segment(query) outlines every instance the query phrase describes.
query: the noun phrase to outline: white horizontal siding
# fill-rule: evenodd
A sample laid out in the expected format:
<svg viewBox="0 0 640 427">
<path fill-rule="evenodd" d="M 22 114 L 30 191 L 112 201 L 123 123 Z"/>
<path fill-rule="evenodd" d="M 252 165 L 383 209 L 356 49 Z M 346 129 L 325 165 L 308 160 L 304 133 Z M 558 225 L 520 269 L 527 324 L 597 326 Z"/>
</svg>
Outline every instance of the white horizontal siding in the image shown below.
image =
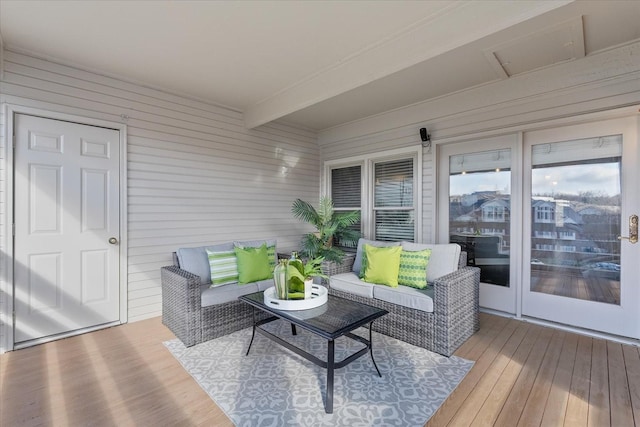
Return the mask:
<svg viewBox="0 0 640 427">
<path fill-rule="evenodd" d="M 482 86 L 418 104 L 398 109 L 320 132 L 318 139 L 323 161 L 375 153 L 420 144 L 419 128 L 426 127 L 431 135 L 433 142 L 461 139 L 473 141 L 474 136 L 489 132 L 497 134 L 522 130 L 533 124 L 561 117 L 576 116 L 640 103 L 640 41 L 578 60 Z M 422 171 L 423 242 L 435 242 L 435 168 L 433 150 L 424 149 Z"/>
<path fill-rule="evenodd" d="M 280 249 L 295 249 L 306 227 L 291 217 L 290 208 L 294 198 L 317 200 L 319 189 L 319 153 L 314 132 L 281 123 L 272 123 L 253 130 L 246 130 L 241 112 L 18 53 L 4 50 L 4 72 L 0 87 L 0 102 L 127 124 L 128 258 L 128 313 L 130 321 L 161 315 L 160 267 L 172 263 L 171 253 L 180 247 L 194 246 L 236 240 L 276 238 Z M 0 213 L 0 221 L 5 222 L 4 196 Z M 3 174 L 0 191 L 7 195 Z M 6 168 L 3 157 L 0 161 L 1 172 Z M 4 117 L 0 117 L 0 124 L 4 128 Z M 7 329 L 0 326 L 0 334 Z"/>
</svg>

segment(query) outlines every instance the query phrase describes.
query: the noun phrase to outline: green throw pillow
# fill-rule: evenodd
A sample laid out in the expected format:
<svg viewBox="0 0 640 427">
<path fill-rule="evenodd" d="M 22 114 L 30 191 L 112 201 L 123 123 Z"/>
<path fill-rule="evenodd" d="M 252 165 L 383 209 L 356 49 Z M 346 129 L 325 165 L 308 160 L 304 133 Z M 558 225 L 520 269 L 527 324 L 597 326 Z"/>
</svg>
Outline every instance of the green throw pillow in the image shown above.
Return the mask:
<svg viewBox="0 0 640 427">
<path fill-rule="evenodd" d="M 207 249 L 206 251 L 208 256 L 211 274 L 211 287 L 214 287 L 226 284 L 238 282 L 239 277 L 238 272 L 237 259 L 234 251 L 223 251 L 219 252 L 215 251 L 211 251 Z"/>
<path fill-rule="evenodd" d="M 431 248 L 419 251 L 411 251 L 401 250 L 398 279 L 398 284 L 419 289 L 427 289 L 426 269 L 431 255 Z"/>
<path fill-rule="evenodd" d="M 381 247 L 377 247 L 366 244 L 363 247 L 364 251 L 363 254 L 366 259 L 366 269 L 364 275 L 364 282 L 386 285 L 392 287 L 398 287 L 398 277 L 400 257 L 402 250 L 402 246 Z"/>
<path fill-rule="evenodd" d="M 272 273 L 267 254 L 267 249 L 266 244 L 264 244 L 257 248 L 243 248 L 235 247 L 234 249 L 237 260 L 239 278 L 238 279 L 239 284 L 245 284 L 257 281 L 272 278 Z"/>
<path fill-rule="evenodd" d="M 269 261 L 271 272 L 275 268 L 276 262 L 276 247 L 277 246 L 273 245 L 267 247 L 267 256 Z"/>
</svg>

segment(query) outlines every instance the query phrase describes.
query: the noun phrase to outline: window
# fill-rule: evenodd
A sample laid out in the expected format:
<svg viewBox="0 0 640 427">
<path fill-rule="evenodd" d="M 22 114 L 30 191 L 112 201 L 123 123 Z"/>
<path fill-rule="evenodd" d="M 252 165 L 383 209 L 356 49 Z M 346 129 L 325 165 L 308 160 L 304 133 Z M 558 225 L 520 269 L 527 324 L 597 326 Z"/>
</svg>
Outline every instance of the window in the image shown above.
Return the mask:
<svg viewBox="0 0 640 427">
<path fill-rule="evenodd" d="M 505 212 L 505 208 L 502 206 L 490 205 L 492 206 L 486 206 L 482 208 L 483 216 L 483 221 L 488 222 L 504 222 L 506 217 Z"/>
<path fill-rule="evenodd" d="M 389 241 L 417 241 L 417 233 L 420 217 L 418 200 L 420 172 L 417 166 L 420 162 L 420 149 L 413 148 L 409 150 L 398 150 L 393 153 L 383 153 L 379 155 L 326 162 L 327 189 L 337 211 L 346 211 L 359 210 L 361 214 L 361 223 L 357 225 L 365 238 Z"/>
<path fill-rule="evenodd" d="M 452 155 L 449 158 L 449 204 L 449 242 L 459 244 L 468 255 L 467 264 L 481 268 L 481 282 L 506 287 L 510 287 L 510 253 L 511 169 L 511 149 L 500 149 Z"/>
<path fill-rule="evenodd" d="M 414 198 L 414 192 L 413 159 L 403 159 L 394 161 L 374 163 L 374 174 L 375 178 L 374 191 L 374 215 L 375 231 L 374 236 L 375 240 L 394 241 L 404 240 L 415 241 Z"/>
<path fill-rule="evenodd" d="M 536 222 L 543 223 L 555 223 L 555 208 L 551 206 L 545 205 L 535 207 L 535 214 Z"/>
<path fill-rule="evenodd" d="M 362 202 L 361 197 L 362 167 L 358 165 L 339 168 L 331 169 L 331 196 L 334 203 L 335 211 L 352 211 L 356 210 L 361 211 Z M 361 221 L 356 224 L 351 228 L 361 232 Z M 339 241 L 334 244 L 344 249 L 354 249 L 344 245 Z"/>
</svg>

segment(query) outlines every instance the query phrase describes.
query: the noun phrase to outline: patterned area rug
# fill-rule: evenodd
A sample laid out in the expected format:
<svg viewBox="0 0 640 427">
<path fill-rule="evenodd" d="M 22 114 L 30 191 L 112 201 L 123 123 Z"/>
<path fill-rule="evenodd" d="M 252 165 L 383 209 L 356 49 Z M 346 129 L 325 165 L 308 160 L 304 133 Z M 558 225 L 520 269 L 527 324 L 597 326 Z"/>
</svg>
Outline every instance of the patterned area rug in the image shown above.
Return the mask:
<svg viewBox="0 0 640 427">
<path fill-rule="evenodd" d="M 326 371 L 257 333 L 249 355 L 244 356 L 251 337 L 251 327 L 226 336 L 188 348 L 177 339 L 163 343 L 188 372 L 237 426 L 423 426 L 473 366 L 473 362 L 454 356 L 448 358 L 375 332 L 373 336 L 374 357 L 383 377 L 378 377 L 369 354 L 365 355 L 345 367 L 335 371 L 334 401 L 334 414 L 326 414 L 324 408 Z M 269 330 L 326 361 L 326 341 L 300 328 L 297 336 L 292 336 L 289 324 L 279 320 L 264 326 Z M 342 337 L 336 341 L 335 355 L 337 362 L 365 345 L 348 338 Z M 360 328 L 355 333 L 368 338 L 368 329 Z"/>
</svg>

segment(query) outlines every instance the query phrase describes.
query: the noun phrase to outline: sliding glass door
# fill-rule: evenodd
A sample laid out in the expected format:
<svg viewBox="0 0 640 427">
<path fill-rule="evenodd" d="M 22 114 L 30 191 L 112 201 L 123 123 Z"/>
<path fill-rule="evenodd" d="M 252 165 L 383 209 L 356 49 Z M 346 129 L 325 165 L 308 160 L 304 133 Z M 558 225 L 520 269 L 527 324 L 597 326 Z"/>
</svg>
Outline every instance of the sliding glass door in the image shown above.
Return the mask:
<svg viewBox="0 0 640 427">
<path fill-rule="evenodd" d="M 589 329 L 630 337 L 639 337 L 640 323 L 638 313 L 640 265 L 640 246 L 628 238 L 630 233 L 637 233 L 639 166 L 639 156 L 637 136 L 637 119 L 631 118 L 525 133 L 525 170 L 530 171 L 525 175 L 524 188 L 526 205 L 523 228 L 525 253 L 522 311 L 524 315 Z"/>
<path fill-rule="evenodd" d="M 640 338 L 640 245 L 637 241 L 640 206 L 640 151 L 638 139 L 639 120 L 636 116 L 526 132 L 509 136 L 438 146 L 438 216 L 436 224 L 438 243 L 456 242 L 468 253 L 468 264 L 481 268 L 480 305 L 484 308 L 632 338 Z"/>
<path fill-rule="evenodd" d="M 440 184 L 438 236 L 440 242 L 458 243 L 467 254 L 467 264 L 481 268 L 480 303 L 482 307 L 510 313 L 516 313 L 515 280 L 517 276 L 517 264 L 520 239 L 512 219 L 519 219 L 519 193 L 511 191 L 518 183 L 518 175 L 514 160 L 519 152 L 517 148 L 517 135 L 476 141 L 472 144 L 462 144 L 440 147 L 440 169 L 439 178 Z"/>
</svg>

